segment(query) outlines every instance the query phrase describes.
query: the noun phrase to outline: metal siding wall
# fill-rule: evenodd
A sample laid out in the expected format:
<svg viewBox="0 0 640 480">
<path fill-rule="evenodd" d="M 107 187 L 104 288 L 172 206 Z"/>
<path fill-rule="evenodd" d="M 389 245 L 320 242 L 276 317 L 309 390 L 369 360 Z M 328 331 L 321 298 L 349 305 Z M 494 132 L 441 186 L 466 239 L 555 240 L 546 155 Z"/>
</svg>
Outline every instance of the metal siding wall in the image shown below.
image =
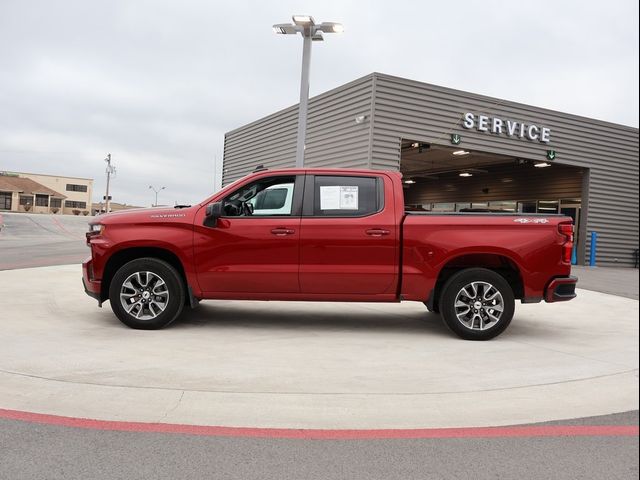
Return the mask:
<svg viewBox="0 0 640 480">
<path fill-rule="evenodd" d="M 288 108 L 226 134 L 224 145 L 223 174 L 223 186 L 251 172 L 257 165 L 262 164 L 271 168 L 282 168 L 292 166 L 295 162 L 295 157 L 297 122 L 297 107 Z"/>
<path fill-rule="evenodd" d="M 638 246 L 638 129 L 521 104 L 376 73 L 375 78 L 372 154 L 371 164 L 373 168 L 398 170 L 400 162 L 400 139 L 404 138 L 436 144 L 450 145 L 450 133 L 459 133 L 463 139 L 461 147 L 534 160 L 545 160 L 546 149 L 554 149 L 558 153 L 554 163 L 590 168 L 590 180 L 587 230 L 599 233 L 597 261 L 600 265 L 633 264 L 633 252 Z M 462 128 L 462 116 L 466 111 L 549 127 L 552 132 L 549 144 Z"/>
<path fill-rule="evenodd" d="M 310 99 L 306 138 L 305 167 L 318 167 L 365 168 L 369 166 L 369 140 L 371 125 L 370 118 L 373 75 L 369 75 Z M 223 170 L 223 186 L 251 172 L 257 165 L 262 164 L 269 168 L 286 168 L 295 166 L 295 157 L 298 109 L 296 105 L 288 108 L 225 134 Z M 365 121 L 359 125 L 354 122 L 357 115 L 366 115 Z"/>
</svg>

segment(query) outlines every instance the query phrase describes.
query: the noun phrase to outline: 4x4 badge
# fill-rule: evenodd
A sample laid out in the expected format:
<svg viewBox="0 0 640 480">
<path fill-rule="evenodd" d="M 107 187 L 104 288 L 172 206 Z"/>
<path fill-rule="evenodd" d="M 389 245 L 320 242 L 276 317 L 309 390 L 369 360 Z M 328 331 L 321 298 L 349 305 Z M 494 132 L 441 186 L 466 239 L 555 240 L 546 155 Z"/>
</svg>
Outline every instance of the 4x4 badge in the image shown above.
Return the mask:
<svg viewBox="0 0 640 480">
<path fill-rule="evenodd" d="M 514 219 L 514 222 L 517 222 L 523 224 L 531 223 L 544 224 L 549 223 L 549 220 L 545 218 L 517 218 L 519 219 Z"/>
</svg>

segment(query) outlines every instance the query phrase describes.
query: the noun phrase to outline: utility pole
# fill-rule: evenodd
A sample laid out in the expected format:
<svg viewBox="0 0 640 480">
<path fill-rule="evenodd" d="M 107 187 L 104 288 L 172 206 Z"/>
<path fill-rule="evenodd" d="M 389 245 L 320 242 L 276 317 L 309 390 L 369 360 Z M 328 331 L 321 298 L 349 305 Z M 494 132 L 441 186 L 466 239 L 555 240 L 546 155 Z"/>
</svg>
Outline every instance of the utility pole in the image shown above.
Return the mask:
<svg viewBox="0 0 640 480">
<path fill-rule="evenodd" d="M 106 174 L 107 176 L 106 186 L 105 205 L 105 213 L 109 213 L 109 209 L 110 201 L 109 196 L 110 178 L 112 174 L 115 174 L 115 166 L 112 166 L 111 161 L 111 154 L 109 153 L 105 159 L 105 162 L 107 162 Z"/>
</svg>

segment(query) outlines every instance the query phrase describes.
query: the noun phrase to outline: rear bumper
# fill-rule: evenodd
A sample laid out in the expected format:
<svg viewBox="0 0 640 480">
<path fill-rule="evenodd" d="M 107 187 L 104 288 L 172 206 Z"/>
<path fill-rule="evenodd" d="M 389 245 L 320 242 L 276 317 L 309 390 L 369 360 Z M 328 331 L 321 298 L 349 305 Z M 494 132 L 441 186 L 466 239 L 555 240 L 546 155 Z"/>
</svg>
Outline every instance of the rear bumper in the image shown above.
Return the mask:
<svg viewBox="0 0 640 480">
<path fill-rule="evenodd" d="M 575 289 L 578 279 L 577 277 L 570 276 L 568 277 L 561 277 L 553 279 L 546 288 L 544 297 L 546 302 L 551 303 L 553 302 L 566 301 L 570 300 L 576 297 Z"/>
<path fill-rule="evenodd" d="M 93 279 L 92 259 L 90 257 L 82 263 L 83 277 L 82 279 L 84 288 L 86 294 L 97 300 L 100 306 L 102 302 L 101 297 L 101 282 Z"/>
</svg>

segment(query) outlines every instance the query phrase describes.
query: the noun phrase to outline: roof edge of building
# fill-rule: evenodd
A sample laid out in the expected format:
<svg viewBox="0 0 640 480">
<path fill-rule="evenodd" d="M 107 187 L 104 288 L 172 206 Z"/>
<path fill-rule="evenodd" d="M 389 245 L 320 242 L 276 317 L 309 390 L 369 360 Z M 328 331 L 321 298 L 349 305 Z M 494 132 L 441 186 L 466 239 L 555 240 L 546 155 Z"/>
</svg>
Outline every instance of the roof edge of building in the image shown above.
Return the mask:
<svg viewBox="0 0 640 480">
<path fill-rule="evenodd" d="M 568 116 L 598 124 L 619 127 L 638 133 L 640 128 L 597 118 L 585 116 L 541 106 L 521 102 L 468 91 L 417 80 L 407 78 L 380 72 L 374 72 L 370 75 L 380 78 L 384 78 L 419 85 L 426 85 L 426 86 L 460 94 L 466 96 L 470 95 L 493 103 L 500 102 L 507 102 L 522 107 L 527 107 L 559 115 Z"/>
<path fill-rule="evenodd" d="M 92 178 L 80 177 L 75 176 L 61 175 L 48 174 L 28 172 L 21 172 L 9 170 L 1 170 L 0 174 L 4 172 L 12 174 L 21 175 L 27 175 L 42 176 L 58 178 L 67 178 L 71 179 L 84 180 L 92 182 L 96 181 Z"/>
<path fill-rule="evenodd" d="M 8 191 L 15 192 L 19 194 L 30 195 L 46 195 L 55 198 L 67 199 L 68 197 L 30 178 L 14 176 L 7 176 L 5 177 L 0 177 L 0 186 L 3 185 L 10 188 L 2 188 L 3 191 Z"/>
</svg>

